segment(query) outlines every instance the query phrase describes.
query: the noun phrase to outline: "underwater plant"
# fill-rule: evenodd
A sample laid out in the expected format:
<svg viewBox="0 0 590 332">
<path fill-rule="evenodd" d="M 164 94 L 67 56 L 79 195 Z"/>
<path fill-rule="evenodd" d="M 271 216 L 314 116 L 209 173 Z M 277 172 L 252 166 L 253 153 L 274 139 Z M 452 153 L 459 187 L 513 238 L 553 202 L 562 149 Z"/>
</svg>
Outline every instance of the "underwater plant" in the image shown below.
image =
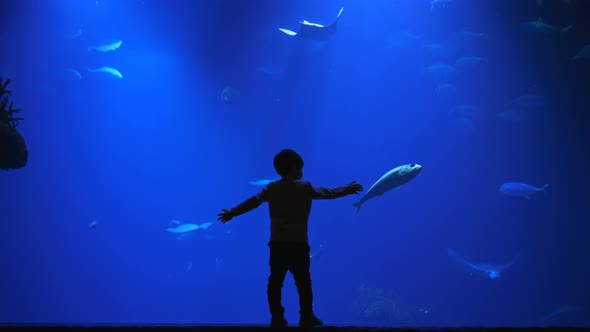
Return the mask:
<svg viewBox="0 0 590 332">
<path fill-rule="evenodd" d="M 13 102 L 8 100 L 12 95 L 12 91 L 7 89 L 11 79 L 4 79 L 0 76 L 0 169 L 6 170 L 22 168 L 28 163 L 28 152 L 25 141 L 16 128 L 19 123 L 24 118 L 20 117 L 14 117 L 23 110 L 13 108 Z"/>
</svg>

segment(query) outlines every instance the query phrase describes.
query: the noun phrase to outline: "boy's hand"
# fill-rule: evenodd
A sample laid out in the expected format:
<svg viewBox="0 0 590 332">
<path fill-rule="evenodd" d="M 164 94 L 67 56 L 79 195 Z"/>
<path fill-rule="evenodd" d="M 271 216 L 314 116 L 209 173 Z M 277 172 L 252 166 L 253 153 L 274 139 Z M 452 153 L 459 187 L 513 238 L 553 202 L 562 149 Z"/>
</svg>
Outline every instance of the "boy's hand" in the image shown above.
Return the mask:
<svg viewBox="0 0 590 332">
<path fill-rule="evenodd" d="M 223 212 L 218 214 L 218 220 L 225 224 L 226 222 L 230 221 L 233 217 L 233 215 L 230 210 L 224 209 L 222 209 Z"/>
<path fill-rule="evenodd" d="M 347 188 L 351 194 L 357 194 L 362 191 L 363 191 L 363 186 L 355 181 L 354 181 L 349 184 L 348 184 Z"/>
</svg>

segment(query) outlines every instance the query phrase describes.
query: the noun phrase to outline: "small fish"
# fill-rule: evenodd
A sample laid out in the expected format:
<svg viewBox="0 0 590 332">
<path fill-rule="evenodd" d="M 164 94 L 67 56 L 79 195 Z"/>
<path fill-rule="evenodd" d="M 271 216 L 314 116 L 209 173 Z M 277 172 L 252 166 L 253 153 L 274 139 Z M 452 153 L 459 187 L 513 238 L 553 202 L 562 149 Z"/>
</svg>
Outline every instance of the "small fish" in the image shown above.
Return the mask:
<svg viewBox="0 0 590 332">
<path fill-rule="evenodd" d="M 549 184 L 545 184 L 540 188 L 538 188 L 522 182 L 508 182 L 501 185 L 499 191 L 504 194 L 509 196 L 516 197 L 524 197 L 530 199 L 533 194 L 540 192 L 545 192 L 549 186 Z"/>
<path fill-rule="evenodd" d="M 265 186 L 269 184 L 270 183 L 280 180 L 280 178 L 276 177 L 278 178 L 265 179 L 261 179 L 249 182 L 250 184 L 258 186 Z"/>
<path fill-rule="evenodd" d="M 572 59 L 575 60 L 590 60 L 590 44 L 586 44 Z"/>
<path fill-rule="evenodd" d="M 541 326 L 555 326 L 560 325 L 559 322 L 562 321 L 571 321 L 572 316 L 575 317 L 579 315 L 587 317 L 588 313 L 588 308 L 583 307 L 567 305 L 558 308 L 553 311 L 541 319 L 537 324 Z M 556 319 L 560 317 L 562 319 Z"/>
<path fill-rule="evenodd" d="M 561 29 L 555 27 L 544 22 L 540 16 L 537 20 L 531 21 L 526 21 L 521 23 L 520 25 L 522 29 L 529 32 L 549 34 L 550 33 L 559 33 L 557 32 L 565 33 L 569 31 L 573 28 L 573 23 Z"/>
<path fill-rule="evenodd" d="M 118 79 L 122 79 L 123 77 L 121 73 L 117 70 L 113 68 L 105 66 L 101 67 L 99 67 L 94 69 L 90 68 L 86 69 L 90 72 L 96 72 L 105 73 L 109 75 Z"/>
<path fill-rule="evenodd" d="M 451 0 L 431 0 L 430 3 L 431 7 L 431 11 L 433 11 L 435 7 L 442 7 L 442 8 L 446 7 L 447 4 L 451 2 Z"/>
<path fill-rule="evenodd" d="M 428 66 L 424 69 L 426 73 L 432 77 L 432 78 L 445 81 L 454 78 L 457 74 L 456 70 L 453 66 L 443 63 L 437 63 Z"/>
<path fill-rule="evenodd" d="M 547 105 L 548 101 L 546 96 L 536 95 L 530 94 L 526 94 L 518 97 L 510 102 L 509 107 L 514 108 L 525 110 L 534 110 L 543 108 Z"/>
<path fill-rule="evenodd" d="M 336 18 L 332 23 L 327 26 L 315 23 L 309 22 L 305 20 L 299 22 L 299 31 L 297 32 L 282 28 L 278 30 L 290 36 L 297 36 L 304 39 L 313 40 L 327 40 L 336 32 L 337 28 L 337 23 L 343 11 L 343 8 L 341 8 Z"/>
<path fill-rule="evenodd" d="M 93 221 L 89 224 L 89 228 L 92 229 L 96 229 L 97 225 L 97 221 Z"/>
<path fill-rule="evenodd" d="M 77 28 L 66 36 L 67 39 L 76 39 L 81 36 L 82 36 L 83 32 L 82 28 Z"/>
<path fill-rule="evenodd" d="M 209 227 L 214 224 L 211 222 L 206 222 L 199 225 L 195 224 L 183 224 L 178 226 L 174 228 L 175 227 L 168 228 L 167 231 L 173 233 L 184 233 L 193 231 L 199 229 L 207 230 Z"/>
<path fill-rule="evenodd" d="M 379 198 L 386 192 L 397 188 L 407 183 L 418 175 L 422 171 L 422 166 L 418 164 L 413 163 L 411 164 L 401 165 L 389 171 L 377 180 L 360 200 L 359 202 L 353 204 L 353 206 L 357 208 L 357 214 L 358 214 L 363 203 L 370 199 L 375 197 Z"/>
<path fill-rule="evenodd" d="M 320 245 L 318 250 L 310 254 L 310 261 L 317 261 L 323 253 L 323 247 L 324 246 Z"/>
<path fill-rule="evenodd" d="M 542 7 L 544 2 L 544 0 L 536 0 L 538 6 Z M 567 5 L 571 5 L 571 0 L 563 0 L 563 3 Z"/>
<path fill-rule="evenodd" d="M 88 47 L 88 51 L 95 50 L 100 52 L 104 52 L 113 51 L 119 48 L 122 44 L 122 40 L 116 40 L 116 41 L 106 44 L 91 46 Z"/>
<path fill-rule="evenodd" d="M 455 85 L 448 83 L 444 84 L 442 84 L 436 87 L 434 93 L 435 97 L 441 98 L 447 100 L 453 99 L 456 95 L 457 93 L 457 89 Z"/>
<path fill-rule="evenodd" d="M 82 78 L 82 76 L 80 72 L 74 69 L 70 68 L 66 68 L 65 71 L 70 77 L 77 80 Z"/>
<path fill-rule="evenodd" d="M 455 61 L 455 67 L 459 69 L 464 69 L 473 68 L 488 63 L 488 61 L 487 57 L 469 56 L 464 56 L 462 57 L 461 57 Z"/>
<path fill-rule="evenodd" d="M 240 91 L 237 89 L 230 86 L 226 86 L 222 91 L 221 96 L 222 100 L 227 104 L 229 104 L 239 99 L 240 95 Z"/>
<path fill-rule="evenodd" d="M 445 44 L 437 43 L 430 43 L 422 46 L 423 51 L 430 57 L 433 59 L 441 60 L 445 60 L 451 57 L 456 52 L 456 48 Z"/>
<path fill-rule="evenodd" d="M 282 74 L 284 70 L 283 66 L 275 64 L 266 64 L 258 68 L 258 70 L 267 75 L 271 76 L 278 75 Z"/>
<path fill-rule="evenodd" d="M 505 270 L 512 266 L 516 261 L 519 256 L 518 254 L 511 262 L 501 265 L 482 263 L 474 263 L 461 256 L 457 253 L 451 248 L 448 248 L 447 252 L 450 259 L 461 267 L 466 268 L 470 275 L 474 273 L 478 275 L 484 276 L 490 279 L 495 279 L 501 277 L 501 273 Z"/>
<path fill-rule="evenodd" d="M 476 125 L 473 119 L 465 116 L 460 116 L 456 118 L 451 120 L 450 121 L 450 125 L 455 128 L 463 131 L 464 132 L 474 132 L 476 129 Z"/>
</svg>

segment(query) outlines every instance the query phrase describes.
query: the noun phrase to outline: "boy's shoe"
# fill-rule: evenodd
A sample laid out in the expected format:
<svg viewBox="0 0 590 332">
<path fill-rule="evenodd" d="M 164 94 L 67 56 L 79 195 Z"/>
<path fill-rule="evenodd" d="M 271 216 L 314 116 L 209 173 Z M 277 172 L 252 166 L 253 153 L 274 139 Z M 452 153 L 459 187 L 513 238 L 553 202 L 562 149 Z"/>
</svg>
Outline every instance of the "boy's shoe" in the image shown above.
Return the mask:
<svg viewBox="0 0 590 332">
<path fill-rule="evenodd" d="M 323 324 L 322 320 L 321 320 L 313 314 L 310 316 L 302 316 L 299 321 L 299 326 L 302 327 L 307 327 L 305 328 L 313 327 L 322 326 Z"/>
<path fill-rule="evenodd" d="M 286 328 L 288 324 L 287 320 L 283 317 L 279 317 L 275 318 L 273 317 L 271 320 L 271 328 Z"/>
</svg>

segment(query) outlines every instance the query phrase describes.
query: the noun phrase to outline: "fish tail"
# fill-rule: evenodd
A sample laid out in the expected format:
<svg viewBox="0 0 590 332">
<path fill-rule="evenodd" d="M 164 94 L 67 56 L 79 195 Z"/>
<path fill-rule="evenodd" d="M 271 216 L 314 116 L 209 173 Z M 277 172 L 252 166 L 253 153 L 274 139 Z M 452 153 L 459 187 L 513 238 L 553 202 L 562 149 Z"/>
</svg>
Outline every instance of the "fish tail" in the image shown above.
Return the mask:
<svg viewBox="0 0 590 332">
<path fill-rule="evenodd" d="M 546 184 L 542 186 L 541 189 L 542 191 L 547 192 L 547 190 L 549 186 L 549 184 Z"/>
<path fill-rule="evenodd" d="M 353 204 L 353 206 L 357 208 L 357 215 L 360 211 L 361 203 L 361 201 L 358 202 Z"/>
</svg>

